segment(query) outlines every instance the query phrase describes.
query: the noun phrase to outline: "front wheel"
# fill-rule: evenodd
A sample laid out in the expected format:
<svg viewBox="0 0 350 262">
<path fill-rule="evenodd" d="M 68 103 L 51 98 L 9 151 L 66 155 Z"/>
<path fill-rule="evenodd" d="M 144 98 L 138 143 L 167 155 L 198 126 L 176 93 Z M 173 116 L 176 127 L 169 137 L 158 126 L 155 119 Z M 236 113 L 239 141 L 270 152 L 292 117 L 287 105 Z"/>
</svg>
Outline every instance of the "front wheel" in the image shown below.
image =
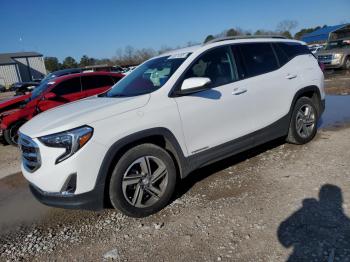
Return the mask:
<svg viewBox="0 0 350 262">
<path fill-rule="evenodd" d="M 8 128 L 9 129 L 4 130 L 4 138 L 7 143 L 14 146 L 17 146 L 18 142 L 18 134 L 19 128 L 25 123 L 23 122 L 17 122 L 13 124 Z"/>
<path fill-rule="evenodd" d="M 133 217 L 144 217 L 157 212 L 167 205 L 171 198 L 174 192 L 176 183 L 176 169 L 172 158 L 164 149 L 152 144 L 141 144 L 129 150 L 120 158 L 113 171 L 110 182 L 109 189 L 109 194 L 112 205 L 127 215 Z"/>
<path fill-rule="evenodd" d="M 318 118 L 318 113 L 316 107 L 314 103 L 310 98 L 306 97 L 300 97 L 297 101 L 294 107 L 290 124 L 288 135 L 286 140 L 291 143 L 298 144 L 303 144 L 307 143 L 313 139 L 316 134 L 317 130 Z"/>
</svg>

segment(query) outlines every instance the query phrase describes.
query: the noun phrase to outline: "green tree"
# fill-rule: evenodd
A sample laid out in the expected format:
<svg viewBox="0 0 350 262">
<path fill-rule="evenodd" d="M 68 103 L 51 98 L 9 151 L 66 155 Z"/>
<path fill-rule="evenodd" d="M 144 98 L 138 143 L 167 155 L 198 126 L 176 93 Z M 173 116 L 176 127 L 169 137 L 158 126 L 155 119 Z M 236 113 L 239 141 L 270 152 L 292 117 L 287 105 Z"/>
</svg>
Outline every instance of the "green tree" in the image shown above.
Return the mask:
<svg viewBox="0 0 350 262">
<path fill-rule="evenodd" d="M 236 30 L 232 28 L 230 29 L 226 32 L 226 36 L 229 37 L 234 36 L 238 36 L 239 34 L 240 33 Z"/>
<path fill-rule="evenodd" d="M 287 38 L 292 39 L 293 37 L 289 31 L 283 31 L 285 32 L 280 32 L 281 35 Z"/>
<path fill-rule="evenodd" d="M 94 58 L 90 58 L 86 55 L 83 55 L 80 60 L 79 66 L 82 67 L 93 65 L 95 64 L 96 60 Z"/>
<path fill-rule="evenodd" d="M 56 57 L 45 57 L 44 60 L 45 66 L 47 70 L 47 71 L 51 72 L 59 70 L 62 68 L 62 65 L 61 65 Z"/>
<path fill-rule="evenodd" d="M 204 43 L 205 43 L 210 41 L 216 38 L 212 35 L 209 35 L 205 38 Z"/>
<path fill-rule="evenodd" d="M 78 65 L 76 61 L 73 57 L 69 56 L 64 59 L 62 64 L 63 68 L 67 69 L 70 68 L 76 68 Z"/>
</svg>

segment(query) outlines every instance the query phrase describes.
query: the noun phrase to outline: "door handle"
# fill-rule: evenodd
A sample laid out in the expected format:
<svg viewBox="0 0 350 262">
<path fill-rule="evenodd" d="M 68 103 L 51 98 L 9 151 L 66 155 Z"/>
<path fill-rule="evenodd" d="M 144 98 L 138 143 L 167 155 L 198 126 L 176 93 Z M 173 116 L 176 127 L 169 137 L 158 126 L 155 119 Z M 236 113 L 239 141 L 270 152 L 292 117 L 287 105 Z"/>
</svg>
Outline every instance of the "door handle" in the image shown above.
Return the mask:
<svg viewBox="0 0 350 262">
<path fill-rule="evenodd" d="M 247 92 L 247 89 L 234 89 L 234 92 L 233 90 L 232 95 L 240 95 Z"/>
<path fill-rule="evenodd" d="M 295 74 L 287 74 L 286 78 L 289 79 L 293 79 L 297 77 L 297 75 Z"/>
</svg>

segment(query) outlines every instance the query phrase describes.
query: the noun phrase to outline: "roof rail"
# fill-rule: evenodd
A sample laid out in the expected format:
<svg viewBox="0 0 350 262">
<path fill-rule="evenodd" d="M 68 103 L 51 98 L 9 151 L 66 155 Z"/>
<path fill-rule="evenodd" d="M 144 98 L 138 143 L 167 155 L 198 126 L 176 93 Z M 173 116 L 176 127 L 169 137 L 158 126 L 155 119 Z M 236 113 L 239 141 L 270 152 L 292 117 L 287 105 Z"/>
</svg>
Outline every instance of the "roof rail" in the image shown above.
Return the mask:
<svg viewBox="0 0 350 262">
<path fill-rule="evenodd" d="M 205 43 L 203 45 L 229 40 L 250 39 L 263 38 L 270 38 L 283 39 L 287 39 L 286 37 L 279 35 L 244 35 L 242 36 L 232 36 L 216 38 Z"/>
</svg>

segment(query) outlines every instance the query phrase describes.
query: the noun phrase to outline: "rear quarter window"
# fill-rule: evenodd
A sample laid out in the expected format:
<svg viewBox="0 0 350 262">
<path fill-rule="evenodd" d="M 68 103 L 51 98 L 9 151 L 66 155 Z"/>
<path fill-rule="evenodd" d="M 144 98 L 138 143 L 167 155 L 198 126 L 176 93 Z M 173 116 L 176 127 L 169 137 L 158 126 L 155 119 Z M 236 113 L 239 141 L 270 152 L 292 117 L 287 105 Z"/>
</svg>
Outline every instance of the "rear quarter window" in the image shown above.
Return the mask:
<svg viewBox="0 0 350 262">
<path fill-rule="evenodd" d="M 276 47 L 288 56 L 289 60 L 290 60 L 299 55 L 310 54 L 312 54 L 311 53 L 307 46 L 299 43 L 289 42 L 282 42 L 274 44 Z"/>
</svg>

